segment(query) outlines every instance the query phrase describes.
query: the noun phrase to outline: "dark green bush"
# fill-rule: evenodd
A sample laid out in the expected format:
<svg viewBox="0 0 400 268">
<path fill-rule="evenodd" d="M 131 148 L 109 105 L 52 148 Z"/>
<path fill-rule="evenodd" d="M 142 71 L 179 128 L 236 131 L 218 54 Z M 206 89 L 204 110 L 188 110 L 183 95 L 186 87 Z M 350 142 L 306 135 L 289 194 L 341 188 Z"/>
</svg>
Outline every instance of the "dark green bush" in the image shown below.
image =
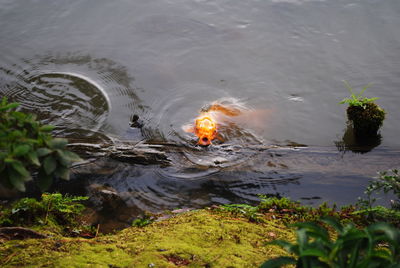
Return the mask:
<svg viewBox="0 0 400 268">
<path fill-rule="evenodd" d="M 20 191 L 25 191 L 25 183 L 35 177 L 35 181 L 41 190 L 46 190 L 51 184 L 54 176 L 68 181 L 70 174 L 69 169 L 72 163 L 81 160 L 78 155 L 66 149 L 67 143 L 67 139 L 55 138 L 52 137 L 51 132 L 55 127 L 48 125 L 41 125 L 36 119 L 35 115 L 22 113 L 16 110 L 18 103 L 8 103 L 4 97 L 0 103 L 0 183 L 9 188 L 14 188 Z"/>
<path fill-rule="evenodd" d="M 356 228 L 353 224 L 342 225 L 336 220 L 332 218 L 322 218 L 321 220 L 337 233 L 336 239 L 332 240 L 327 229 L 313 222 L 301 223 L 297 223 L 292 226 L 297 227 L 297 242 L 293 243 L 283 240 L 277 240 L 267 243 L 280 246 L 290 253 L 297 257 L 282 256 L 265 262 L 261 267 L 266 268 L 279 267 L 289 264 L 294 264 L 298 267 L 306 268 L 321 267 L 339 268 L 352 267 L 399 267 L 400 263 L 400 231 L 387 223 L 379 223 L 373 224 L 361 230 Z"/>
</svg>

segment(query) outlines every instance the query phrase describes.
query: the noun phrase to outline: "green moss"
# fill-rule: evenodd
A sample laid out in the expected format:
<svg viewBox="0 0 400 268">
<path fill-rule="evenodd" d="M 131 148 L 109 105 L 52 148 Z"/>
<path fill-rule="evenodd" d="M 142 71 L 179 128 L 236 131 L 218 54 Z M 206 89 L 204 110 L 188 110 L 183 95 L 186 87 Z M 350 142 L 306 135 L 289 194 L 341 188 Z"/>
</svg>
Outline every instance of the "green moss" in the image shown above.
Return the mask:
<svg viewBox="0 0 400 268">
<path fill-rule="evenodd" d="M 9 267 L 113 267 L 156 267 L 256 267 L 266 260 L 284 254 L 283 250 L 275 246 L 265 246 L 265 243 L 274 239 L 294 239 L 294 234 L 279 221 L 267 220 L 263 223 L 253 223 L 244 218 L 237 218 L 209 210 L 200 210 L 186 213 L 142 228 L 132 227 L 124 230 L 114 235 L 109 235 L 90 240 L 56 237 L 39 240 L 9 241 L 0 246 L 0 266 Z"/>
<path fill-rule="evenodd" d="M 357 135 L 366 135 L 377 134 L 377 132 L 382 125 L 385 118 L 385 111 L 378 106 L 377 104 L 373 103 L 368 103 L 364 106 L 354 106 L 350 105 L 347 109 L 347 113 L 348 119 L 352 122 L 354 130 Z"/>
</svg>

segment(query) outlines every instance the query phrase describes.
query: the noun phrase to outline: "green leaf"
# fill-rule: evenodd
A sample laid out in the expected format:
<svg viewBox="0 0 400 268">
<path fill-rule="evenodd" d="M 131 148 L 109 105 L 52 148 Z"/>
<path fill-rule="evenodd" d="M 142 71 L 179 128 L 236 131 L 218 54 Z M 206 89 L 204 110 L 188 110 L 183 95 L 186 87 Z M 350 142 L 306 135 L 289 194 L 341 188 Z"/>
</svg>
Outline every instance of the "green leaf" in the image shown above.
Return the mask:
<svg viewBox="0 0 400 268">
<path fill-rule="evenodd" d="M 302 223 L 297 223 L 292 225 L 298 227 L 296 228 L 301 228 L 306 230 L 308 235 L 315 238 L 321 239 L 325 242 L 328 243 L 330 242 L 329 237 L 329 235 L 326 229 L 323 228 L 319 225 L 315 223 L 311 222 L 306 222 Z"/>
<path fill-rule="evenodd" d="M 390 225 L 386 223 L 380 222 L 381 223 L 377 223 L 370 225 L 367 229 L 368 231 L 375 234 L 380 232 L 385 234 L 389 240 L 394 241 L 399 241 L 400 239 L 400 232 L 396 229 L 394 228 Z"/>
<path fill-rule="evenodd" d="M 51 151 L 53 150 L 51 150 L 47 148 L 40 148 L 36 150 L 37 154 L 38 157 L 42 157 L 47 155 L 53 152 Z"/>
<path fill-rule="evenodd" d="M 27 157 L 31 163 L 37 166 L 38 166 L 42 165 L 40 163 L 36 152 L 33 151 L 29 153 L 28 152 Z"/>
<path fill-rule="evenodd" d="M 27 181 L 31 179 L 30 174 L 26 169 L 22 163 L 20 161 L 16 160 L 15 161 L 11 163 L 12 168 L 21 175 L 24 180 Z"/>
<path fill-rule="evenodd" d="M 371 257 L 375 259 L 380 259 L 385 260 L 389 262 L 391 262 L 393 257 L 390 253 L 389 251 L 385 250 L 376 250 L 372 252 Z"/>
<path fill-rule="evenodd" d="M 63 167 L 61 166 L 57 168 L 55 172 L 55 175 L 60 178 L 64 180 L 69 180 L 70 178 L 70 172 L 68 168 L 67 167 Z"/>
<path fill-rule="evenodd" d="M 64 149 L 68 142 L 66 139 L 60 138 L 55 138 L 47 142 L 47 145 L 52 149 Z"/>
<path fill-rule="evenodd" d="M 28 145 L 21 145 L 17 146 L 14 150 L 14 155 L 17 156 L 22 156 L 26 154 L 30 151 L 31 147 Z"/>
<path fill-rule="evenodd" d="M 45 132 L 52 132 L 50 131 L 54 130 L 55 127 L 51 125 L 44 125 L 40 127 L 39 130 Z"/>
<path fill-rule="evenodd" d="M 17 103 L 10 103 L 4 106 L 5 107 L 0 107 L 0 111 L 4 111 L 8 110 L 13 109 L 19 106 L 19 104 Z"/>
<path fill-rule="evenodd" d="M 44 170 L 40 170 L 38 174 L 37 183 L 42 192 L 48 190 L 52 183 L 52 176 L 47 174 L 46 173 Z"/>
<path fill-rule="evenodd" d="M 71 165 L 72 161 L 72 160 L 68 155 L 68 154 L 64 153 L 67 151 L 63 150 L 57 150 L 58 160 L 63 166 L 68 167 Z"/>
<path fill-rule="evenodd" d="M 267 261 L 263 263 L 260 267 L 261 268 L 276 268 L 284 266 L 284 265 L 295 264 L 297 263 L 295 258 L 289 257 L 279 257 Z"/>
<path fill-rule="evenodd" d="M 24 178 L 21 174 L 17 172 L 13 169 L 8 169 L 8 171 L 9 181 L 14 188 L 22 192 L 25 192 L 25 182 Z"/>
<path fill-rule="evenodd" d="M 52 155 L 48 155 L 44 160 L 43 162 L 43 166 L 46 173 L 48 175 L 52 174 L 54 170 L 55 170 L 57 166 L 57 162 L 56 161 Z"/>
<path fill-rule="evenodd" d="M 301 251 L 306 245 L 308 243 L 308 239 L 307 232 L 305 229 L 299 229 L 296 231 L 297 235 L 297 240 L 301 253 Z"/>
<path fill-rule="evenodd" d="M 16 161 L 18 161 L 12 158 L 7 158 L 5 159 L 4 160 L 5 163 L 10 163 L 10 164 Z"/>
<path fill-rule="evenodd" d="M 328 259 L 328 253 L 320 249 L 314 248 L 310 248 L 302 251 L 299 257 L 307 256 L 311 256 L 318 257 L 325 259 Z"/>
<path fill-rule="evenodd" d="M 358 98 L 361 98 L 363 93 L 365 92 L 365 90 L 371 86 L 373 85 L 370 83 L 366 85 L 361 91 L 358 95 Z"/>
<path fill-rule="evenodd" d="M 321 221 L 329 225 L 335 229 L 339 234 L 343 232 L 343 227 L 340 223 L 339 221 L 332 217 L 327 216 L 322 218 L 321 217 Z"/>
<path fill-rule="evenodd" d="M 267 245 L 276 245 L 281 247 L 290 253 L 293 253 L 298 254 L 297 250 L 296 252 L 297 247 L 289 242 L 288 242 L 284 240 L 274 240 L 272 241 L 267 243 Z"/>
<path fill-rule="evenodd" d="M 63 151 L 64 155 L 68 157 L 69 158 L 71 162 L 76 162 L 83 161 L 83 159 L 79 157 L 80 156 L 75 153 L 70 151 L 64 150 Z"/>
</svg>

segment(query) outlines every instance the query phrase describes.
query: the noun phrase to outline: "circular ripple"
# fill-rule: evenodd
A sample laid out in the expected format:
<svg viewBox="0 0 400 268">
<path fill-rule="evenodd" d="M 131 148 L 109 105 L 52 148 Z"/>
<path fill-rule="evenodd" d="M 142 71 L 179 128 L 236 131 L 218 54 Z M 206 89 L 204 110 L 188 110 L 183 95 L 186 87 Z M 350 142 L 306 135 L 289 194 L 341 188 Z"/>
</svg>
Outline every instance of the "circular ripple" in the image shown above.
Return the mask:
<svg viewBox="0 0 400 268">
<path fill-rule="evenodd" d="M 57 126 L 56 135 L 75 136 L 70 130 L 75 130 L 78 138 L 85 132 L 93 134 L 97 132 L 118 134 L 122 134 L 128 130 L 131 113 L 140 114 L 143 109 L 132 85 L 133 78 L 128 75 L 125 68 L 107 59 L 95 59 L 89 56 L 70 53 L 66 55 L 58 55 L 36 56 L 31 59 L 18 59 L 15 55 L 7 60 L 11 63 L 0 67 L 0 94 L 6 96 L 12 101 L 20 102 L 22 111 L 35 113 L 43 123 Z"/>
<path fill-rule="evenodd" d="M 211 104 L 216 102 L 222 105 L 236 108 L 242 111 L 244 116 L 253 111 L 236 99 L 229 97 L 221 90 L 208 88 L 204 85 L 196 85 L 196 90 L 172 90 L 175 92 L 182 92 L 181 95 L 166 94 L 162 97 L 158 96 L 151 105 L 152 109 L 151 117 L 149 117 L 143 131 L 144 135 L 148 140 L 152 140 L 158 142 L 171 142 L 180 145 L 180 153 L 169 155 L 173 163 L 173 167 L 169 169 L 163 169 L 159 171 L 159 176 L 170 179 L 173 178 L 178 178 L 187 180 L 204 178 L 217 173 L 227 168 L 240 165 L 259 152 L 248 147 L 252 145 L 262 145 L 263 141 L 244 123 L 239 121 L 244 119 L 240 116 L 236 118 L 232 117 L 227 117 L 222 121 L 219 122 L 219 133 L 224 141 L 214 140 L 212 145 L 208 147 L 201 147 L 197 145 L 197 138 L 194 134 L 185 132 L 183 126 L 193 123 L 195 119 L 202 110 L 207 110 Z M 204 102 L 204 92 L 214 92 L 209 97 L 210 101 Z M 222 98 L 219 96 L 226 96 Z"/>
<path fill-rule="evenodd" d="M 40 120 L 44 123 L 54 125 L 61 129 L 65 129 L 83 126 L 88 129 L 97 130 L 102 126 L 110 110 L 110 105 L 109 101 L 101 88 L 85 77 L 71 73 L 44 73 L 40 74 L 31 74 L 18 84 L 12 92 L 11 98 L 15 101 L 19 102 L 25 110 L 36 112 Z"/>
</svg>

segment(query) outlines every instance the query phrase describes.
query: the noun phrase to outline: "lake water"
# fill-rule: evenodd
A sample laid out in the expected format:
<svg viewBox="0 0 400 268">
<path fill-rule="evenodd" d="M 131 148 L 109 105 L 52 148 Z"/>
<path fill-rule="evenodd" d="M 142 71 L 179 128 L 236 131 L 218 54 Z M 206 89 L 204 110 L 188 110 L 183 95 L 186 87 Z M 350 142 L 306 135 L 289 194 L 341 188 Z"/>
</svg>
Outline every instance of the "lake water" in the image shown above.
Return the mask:
<svg viewBox="0 0 400 268">
<path fill-rule="evenodd" d="M 68 1 L 41 0 L 31 1 L 0 0 L 0 94 L 20 102 L 24 110 L 37 113 L 43 122 L 57 125 L 57 135 L 90 139 L 94 135 L 106 135 L 114 138 L 135 141 L 170 142 L 182 145 L 183 153 L 175 157 L 171 167 L 131 165 L 116 162 L 104 173 L 77 175 L 74 183 L 62 186 L 73 192 L 89 192 L 93 185 L 106 185 L 121 197 L 125 205 L 138 211 L 182 207 L 198 207 L 215 203 L 250 202 L 257 200 L 257 194 L 280 194 L 311 203 L 333 201 L 342 204 L 355 201 L 376 171 L 398 167 L 400 158 L 400 114 L 397 109 L 400 91 L 400 1 L 396 0 L 229 0 L 106 1 L 102 0 Z M 222 99 L 236 99 L 257 112 L 230 134 L 225 142 L 206 149 L 196 148 L 193 136 L 184 132 L 182 126 L 193 121 L 203 106 Z M 377 102 L 388 112 L 381 132 L 381 139 L 354 147 L 346 130 L 345 106 L 337 103 L 349 94 L 342 80 L 348 81 L 357 91 L 370 82 L 372 86 L 364 93 L 368 97 L 381 97 Z M 295 149 L 250 150 L 249 145 L 303 145 L 308 146 Z M 143 128 L 131 128 L 129 124 L 132 115 L 138 115 Z M 216 158 L 224 163 L 215 165 Z"/>
</svg>

